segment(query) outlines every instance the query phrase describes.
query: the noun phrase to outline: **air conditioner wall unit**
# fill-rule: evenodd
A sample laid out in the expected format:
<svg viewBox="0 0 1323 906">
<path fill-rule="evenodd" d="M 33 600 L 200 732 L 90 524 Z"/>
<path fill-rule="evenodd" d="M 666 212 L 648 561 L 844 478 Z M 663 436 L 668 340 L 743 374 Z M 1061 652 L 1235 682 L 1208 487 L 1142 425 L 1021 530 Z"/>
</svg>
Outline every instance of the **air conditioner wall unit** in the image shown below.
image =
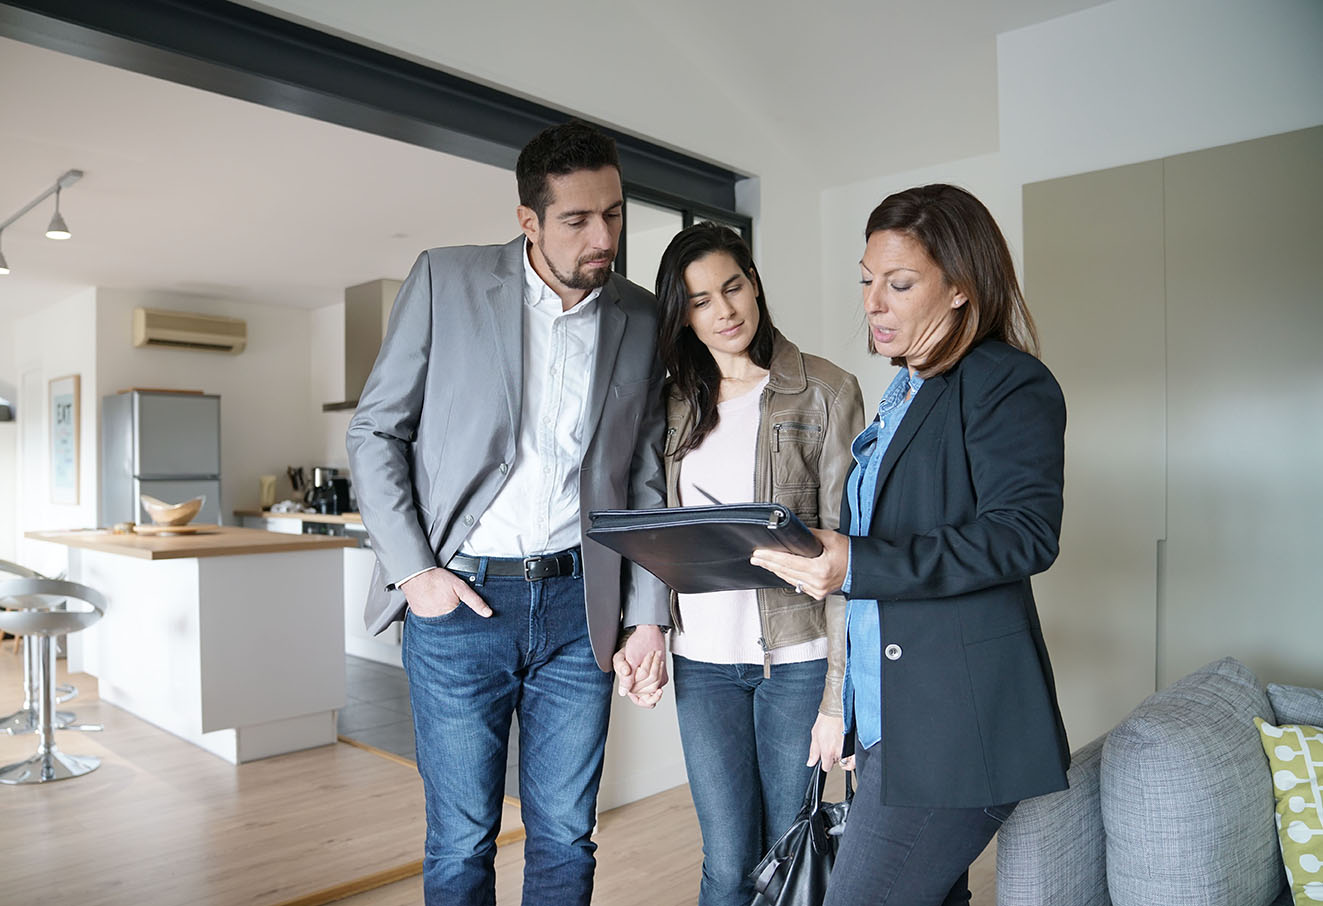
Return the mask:
<svg viewBox="0 0 1323 906">
<path fill-rule="evenodd" d="M 133 346 L 186 349 L 238 354 L 246 347 L 246 322 L 239 319 L 139 307 L 133 310 Z"/>
</svg>

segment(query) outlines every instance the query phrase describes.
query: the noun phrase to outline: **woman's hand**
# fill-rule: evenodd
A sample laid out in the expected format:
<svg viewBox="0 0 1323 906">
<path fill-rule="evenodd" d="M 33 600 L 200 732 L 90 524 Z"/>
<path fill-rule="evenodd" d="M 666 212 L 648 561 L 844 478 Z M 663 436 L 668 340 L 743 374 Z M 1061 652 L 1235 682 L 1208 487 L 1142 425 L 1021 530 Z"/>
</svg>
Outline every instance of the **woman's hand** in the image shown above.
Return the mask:
<svg viewBox="0 0 1323 906">
<path fill-rule="evenodd" d="M 763 549 L 755 550 L 750 560 L 751 564 L 769 570 L 802 592 L 816 599 L 821 599 L 832 593 L 839 591 L 846 578 L 849 565 L 849 539 L 835 531 L 810 529 L 825 548 L 816 558 L 807 558 L 782 551 Z"/>
<path fill-rule="evenodd" d="M 648 626 L 631 633 L 625 643 L 614 655 L 613 664 L 618 681 L 619 694 L 627 697 L 637 706 L 648 709 L 654 708 L 660 702 L 667 680 L 665 641 L 656 626 Z"/>
<path fill-rule="evenodd" d="M 819 713 L 811 730 L 811 741 L 807 766 L 811 766 L 820 762 L 822 771 L 828 772 L 839 762 L 844 742 L 844 725 L 842 717 Z"/>
</svg>

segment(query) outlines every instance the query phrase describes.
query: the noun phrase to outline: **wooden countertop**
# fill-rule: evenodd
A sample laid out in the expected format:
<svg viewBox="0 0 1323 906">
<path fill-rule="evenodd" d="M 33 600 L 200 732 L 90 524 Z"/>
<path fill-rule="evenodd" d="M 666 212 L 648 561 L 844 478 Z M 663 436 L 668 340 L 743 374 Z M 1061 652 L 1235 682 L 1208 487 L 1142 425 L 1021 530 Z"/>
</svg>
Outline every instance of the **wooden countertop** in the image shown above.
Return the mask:
<svg viewBox="0 0 1323 906">
<path fill-rule="evenodd" d="M 291 534 L 275 533 L 254 529 L 223 526 L 211 532 L 188 535 L 162 536 L 119 535 L 103 530 L 52 532 L 33 531 L 24 533 L 26 538 L 142 559 L 158 560 L 273 553 L 287 553 L 324 549 L 358 547 L 358 540 L 341 536 Z"/>
<path fill-rule="evenodd" d="M 239 509 L 234 511 L 234 515 L 240 517 L 281 518 L 296 519 L 307 522 L 338 524 L 362 524 L 362 519 L 360 514 L 356 512 L 349 512 L 336 515 L 313 513 L 298 513 L 272 512 L 268 510 L 254 509 Z"/>
</svg>

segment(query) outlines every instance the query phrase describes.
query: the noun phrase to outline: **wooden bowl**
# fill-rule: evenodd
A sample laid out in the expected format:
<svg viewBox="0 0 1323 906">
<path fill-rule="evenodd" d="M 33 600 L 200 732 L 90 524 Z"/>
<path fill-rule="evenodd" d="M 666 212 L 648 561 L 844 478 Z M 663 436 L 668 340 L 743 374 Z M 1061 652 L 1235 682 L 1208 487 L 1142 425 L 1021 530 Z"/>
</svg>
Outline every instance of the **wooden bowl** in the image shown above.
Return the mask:
<svg viewBox="0 0 1323 906">
<path fill-rule="evenodd" d="M 205 501 L 205 496 L 200 496 L 180 503 L 170 504 L 148 495 L 144 494 L 139 497 L 143 506 L 155 525 L 164 525 L 177 526 L 186 524 L 196 516 Z"/>
</svg>

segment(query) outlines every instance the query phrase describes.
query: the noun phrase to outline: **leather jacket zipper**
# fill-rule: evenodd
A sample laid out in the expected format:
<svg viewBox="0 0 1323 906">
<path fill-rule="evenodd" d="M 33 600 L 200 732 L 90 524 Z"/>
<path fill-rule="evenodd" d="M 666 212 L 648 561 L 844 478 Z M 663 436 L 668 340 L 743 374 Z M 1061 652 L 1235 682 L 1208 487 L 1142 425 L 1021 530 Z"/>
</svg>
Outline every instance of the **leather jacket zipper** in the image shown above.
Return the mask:
<svg viewBox="0 0 1323 906">
<path fill-rule="evenodd" d="M 763 664 L 763 678 L 766 679 L 770 678 L 770 670 L 772 653 L 764 638 L 760 637 L 757 641 L 764 653 Z"/>
<path fill-rule="evenodd" d="M 780 453 L 780 436 L 782 429 L 798 430 L 818 434 L 822 432 L 821 426 L 809 424 L 793 422 L 779 422 L 773 424 L 773 450 Z"/>
</svg>

